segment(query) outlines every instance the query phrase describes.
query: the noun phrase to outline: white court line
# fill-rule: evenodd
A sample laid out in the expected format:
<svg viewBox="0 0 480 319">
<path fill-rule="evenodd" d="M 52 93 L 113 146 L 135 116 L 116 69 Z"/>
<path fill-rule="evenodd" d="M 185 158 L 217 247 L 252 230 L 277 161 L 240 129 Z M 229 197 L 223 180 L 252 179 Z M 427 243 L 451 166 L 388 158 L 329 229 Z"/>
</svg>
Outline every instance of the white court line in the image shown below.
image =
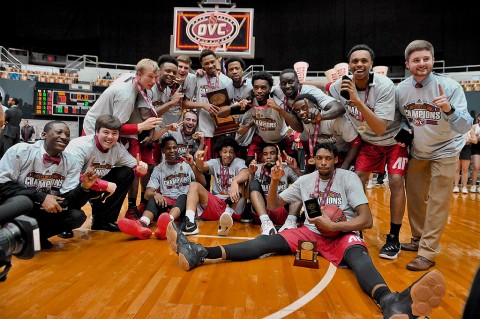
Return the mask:
<svg viewBox="0 0 480 319">
<path fill-rule="evenodd" d="M 277 319 L 285 317 L 289 315 L 295 311 L 299 309 L 308 303 L 324 290 L 323 289 L 330 283 L 331 279 L 332 280 L 337 268 L 331 263 L 330 264 L 326 274 L 318 284 L 314 287 L 306 294 L 291 304 L 280 310 L 264 318 L 265 319 Z"/>
<path fill-rule="evenodd" d="M 255 238 L 253 237 L 237 237 L 227 236 L 203 235 L 196 234 L 188 237 L 195 238 L 193 237 L 209 238 L 226 239 L 230 239 L 247 240 L 251 240 Z"/>
</svg>

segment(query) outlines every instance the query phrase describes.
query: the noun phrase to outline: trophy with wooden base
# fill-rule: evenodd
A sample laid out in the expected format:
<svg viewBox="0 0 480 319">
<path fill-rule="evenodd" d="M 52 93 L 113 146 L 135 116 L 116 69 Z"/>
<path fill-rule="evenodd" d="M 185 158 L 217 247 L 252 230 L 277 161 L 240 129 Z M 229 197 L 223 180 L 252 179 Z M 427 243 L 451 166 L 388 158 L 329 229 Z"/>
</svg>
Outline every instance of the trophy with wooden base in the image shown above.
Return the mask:
<svg viewBox="0 0 480 319">
<path fill-rule="evenodd" d="M 310 241 L 298 240 L 298 247 L 295 258 L 294 262 L 294 266 L 296 266 L 319 269 L 319 264 L 317 259 L 318 255 L 317 248 L 317 243 Z"/>
</svg>

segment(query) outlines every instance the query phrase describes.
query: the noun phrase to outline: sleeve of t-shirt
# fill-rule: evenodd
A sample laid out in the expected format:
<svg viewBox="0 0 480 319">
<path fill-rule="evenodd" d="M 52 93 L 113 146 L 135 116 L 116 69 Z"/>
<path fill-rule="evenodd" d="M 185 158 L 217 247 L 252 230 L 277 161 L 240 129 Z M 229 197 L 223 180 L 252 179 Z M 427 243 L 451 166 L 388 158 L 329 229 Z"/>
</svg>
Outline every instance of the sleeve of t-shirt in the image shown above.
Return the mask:
<svg viewBox="0 0 480 319">
<path fill-rule="evenodd" d="M 354 208 L 362 204 L 368 203 L 368 200 L 363 189 L 362 183 L 358 175 L 352 172 L 347 172 L 349 173 L 345 175 L 343 183 L 345 186 L 345 191 L 348 203 L 350 207 Z"/>
<path fill-rule="evenodd" d="M 301 196 L 300 181 L 301 183 L 302 178 L 298 178 L 292 185 L 280 193 L 279 196 L 281 199 L 288 203 L 298 202 L 299 201 L 303 201 L 302 197 Z"/>
<path fill-rule="evenodd" d="M 67 172 L 65 172 L 65 179 L 60 190 L 60 193 L 63 194 L 68 192 L 76 188 L 80 182 L 80 174 L 81 168 L 80 163 L 76 161 L 74 157 L 73 156 L 67 159 L 68 163 L 69 161 L 67 168 Z"/>
<path fill-rule="evenodd" d="M 206 162 L 206 164 L 209 166 L 208 171 L 209 169 L 209 174 L 213 175 L 214 174 L 216 167 L 218 170 L 220 166 L 219 161 L 218 159 L 211 159 Z"/>
<path fill-rule="evenodd" d="M 128 167 L 133 168 L 137 165 L 137 161 L 136 158 L 131 155 L 121 143 L 117 143 L 118 148 L 117 149 L 117 158 L 115 162 L 115 166 L 124 166 Z"/>
<path fill-rule="evenodd" d="M 291 184 L 295 182 L 298 178 L 298 177 L 294 171 L 289 167 L 287 166 L 288 169 L 284 170 L 286 171 L 286 175 L 288 183 L 289 184 Z"/>
<path fill-rule="evenodd" d="M 335 99 L 330 96 L 326 95 L 322 90 L 316 87 L 312 86 L 310 87 L 309 88 L 309 92 L 306 93 L 312 94 L 315 97 L 320 108 L 320 109 L 324 109 L 327 104 L 333 101 L 335 101 Z"/>
<path fill-rule="evenodd" d="M 156 190 L 160 188 L 160 184 L 161 174 L 160 167 L 157 165 L 154 169 L 151 175 L 146 187 L 148 188 L 152 188 Z"/>
<path fill-rule="evenodd" d="M 184 95 L 187 99 L 191 100 L 195 97 L 195 93 L 197 89 L 197 84 L 198 82 L 196 78 L 196 76 L 194 80 L 190 80 L 189 81 L 188 76 L 184 83 Z"/>
</svg>

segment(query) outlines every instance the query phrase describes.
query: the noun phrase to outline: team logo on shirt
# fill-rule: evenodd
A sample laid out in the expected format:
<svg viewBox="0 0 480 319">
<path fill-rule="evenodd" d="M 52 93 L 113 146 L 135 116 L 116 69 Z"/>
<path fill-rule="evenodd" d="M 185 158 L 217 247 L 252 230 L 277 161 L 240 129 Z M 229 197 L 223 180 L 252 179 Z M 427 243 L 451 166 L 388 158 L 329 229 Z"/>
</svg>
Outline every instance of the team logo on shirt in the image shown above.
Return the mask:
<svg viewBox="0 0 480 319">
<path fill-rule="evenodd" d="M 96 172 L 99 177 L 102 177 L 108 174 L 112 168 L 112 165 L 108 164 L 106 164 L 94 163 L 93 165 Z"/>
<path fill-rule="evenodd" d="M 65 176 L 58 173 L 53 173 L 49 175 L 44 173 L 30 172 L 25 178 L 24 183 L 26 188 L 31 189 L 35 189 L 35 190 L 47 193 L 55 192 L 59 192 L 65 180 Z"/>
<path fill-rule="evenodd" d="M 419 101 L 407 104 L 403 107 L 404 109 L 405 115 L 408 119 L 409 122 L 416 126 L 423 126 L 427 124 L 432 125 L 438 125 L 438 122 L 441 118 L 441 112 L 439 108 L 425 101 L 417 100 Z"/>
<path fill-rule="evenodd" d="M 271 184 L 271 179 L 269 178 L 264 178 L 261 183 L 261 186 L 265 196 L 268 196 L 268 192 Z M 282 179 L 279 180 L 278 185 L 277 192 L 278 194 L 288 188 L 288 184 Z"/>
<path fill-rule="evenodd" d="M 342 195 L 332 190 L 329 191 L 326 201 L 324 205 L 335 205 L 341 207 L 342 205 Z M 322 198 L 324 193 L 325 192 L 321 191 L 318 196 L 318 198 Z M 314 193 L 309 194 L 309 198 L 314 198 Z"/>
<path fill-rule="evenodd" d="M 354 118 L 358 121 L 360 122 L 364 122 L 365 121 L 361 113 L 353 102 L 352 102 L 348 100 L 345 103 L 345 107 L 350 116 Z M 372 108 L 367 102 L 366 106 L 371 110 L 374 112 L 374 108 Z"/>
<path fill-rule="evenodd" d="M 176 173 L 166 177 L 163 182 L 163 186 L 167 189 L 179 188 L 184 187 L 189 185 L 191 181 L 190 176 L 184 173 Z"/>
<path fill-rule="evenodd" d="M 254 120 L 255 124 L 260 131 L 275 131 L 278 125 L 276 121 L 270 118 L 260 118 L 256 116 L 254 116 Z"/>
<path fill-rule="evenodd" d="M 329 134 L 323 133 L 324 134 L 319 134 L 318 139 L 317 137 L 317 142 L 318 144 L 325 143 L 330 143 L 334 144 L 337 142 L 337 138 L 333 134 Z M 314 133 L 309 134 L 313 137 L 314 137 Z"/>
</svg>

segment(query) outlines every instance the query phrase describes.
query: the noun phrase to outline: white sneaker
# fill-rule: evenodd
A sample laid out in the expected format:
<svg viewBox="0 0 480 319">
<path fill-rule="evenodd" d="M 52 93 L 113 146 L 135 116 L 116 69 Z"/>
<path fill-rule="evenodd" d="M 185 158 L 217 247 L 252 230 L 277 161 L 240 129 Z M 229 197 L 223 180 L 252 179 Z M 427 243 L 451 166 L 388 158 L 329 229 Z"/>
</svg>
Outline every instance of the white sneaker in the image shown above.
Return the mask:
<svg viewBox="0 0 480 319">
<path fill-rule="evenodd" d="M 297 228 L 297 223 L 291 220 L 286 220 L 284 224 L 279 230 L 278 232 L 281 232 L 286 229 L 292 229 Z"/>
<path fill-rule="evenodd" d="M 221 236 L 228 236 L 228 233 L 231 228 L 232 228 L 233 224 L 233 220 L 230 213 L 226 211 L 220 216 L 219 221 L 218 235 Z"/>
<path fill-rule="evenodd" d="M 274 225 L 271 220 L 269 220 L 265 222 L 262 222 L 261 226 L 262 230 L 262 235 L 273 235 L 277 233 L 277 232 Z"/>
<path fill-rule="evenodd" d="M 369 189 L 373 188 L 374 186 L 373 181 L 371 180 L 369 180 L 367 185 L 366 188 Z"/>
<path fill-rule="evenodd" d="M 462 193 L 464 194 L 468 194 L 468 190 L 467 187 L 463 186 L 465 187 L 462 187 Z"/>
<path fill-rule="evenodd" d="M 453 193 L 458 193 L 460 191 L 458 187 L 456 185 L 453 189 Z"/>
<path fill-rule="evenodd" d="M 470 189 L 470 193 L 471 192 L 473 193 L 477 191 L 477 189 L 476 185 L 472 185 Z M 479 193 L 480 191 L 480 186 L 479 188 Z"/>
</svg>

